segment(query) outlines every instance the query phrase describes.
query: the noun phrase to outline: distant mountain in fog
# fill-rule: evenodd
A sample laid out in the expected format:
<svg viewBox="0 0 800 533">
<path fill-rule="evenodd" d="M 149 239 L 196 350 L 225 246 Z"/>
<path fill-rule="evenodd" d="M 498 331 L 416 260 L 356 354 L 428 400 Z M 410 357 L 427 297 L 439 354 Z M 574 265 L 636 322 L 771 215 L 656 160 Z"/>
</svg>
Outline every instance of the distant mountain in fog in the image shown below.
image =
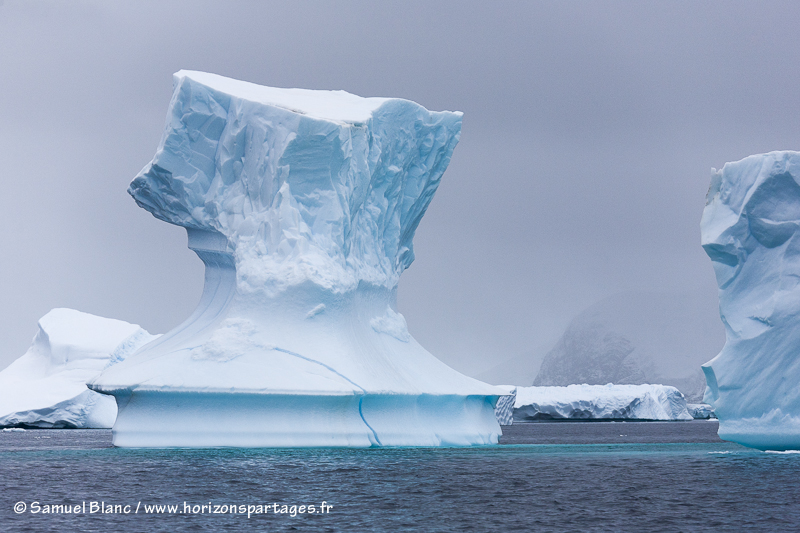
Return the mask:
<svg viewBox="0 0 800 533">
<path fill-rule="evenodd" d="M 725 339 L 715 294 L 640 292 L 617 293 L 593 305 L 575 317 L 558 340 L 536 346 L 527 353 L 512 357 L 474 377 L 493 384 L 533 385 L 606 384 L 662 384 L 675 386 L 694 402 L 701 399 L 705 385 L 700 365 L 710 360 L 722 349 Z"/>
<path fill-rule="evenodd" d="M 651 383 L 675 386 L 691 400 L 701 399 L 706 384 L 700 366 L 715 356 L 721 349 L 725 341 L 724 330 L 717 311 L 717 302 L 707 295 L 694 293 L 669 293 L 627 292 L 617 294 L 599 302 L 575 317 L 552 349 L 544 356 L 533 384 L 539 386 L 562 386 L 585 383 L 590 385 Z"/>
</svg>

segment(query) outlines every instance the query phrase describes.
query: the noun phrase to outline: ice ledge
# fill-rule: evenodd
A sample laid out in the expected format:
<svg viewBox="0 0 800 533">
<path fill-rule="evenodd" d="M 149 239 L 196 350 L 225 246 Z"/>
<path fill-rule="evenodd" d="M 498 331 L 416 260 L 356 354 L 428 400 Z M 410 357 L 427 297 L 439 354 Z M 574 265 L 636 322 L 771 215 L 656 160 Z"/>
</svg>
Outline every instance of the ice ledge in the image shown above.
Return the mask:
<svg viewBox="0 0 800 533">
<path fill-rule="evenodd" d="M 114 445 L 125 447 L 359 447 L 394 446 L 469 446 L 497 444 L 500 433 L 492 408 L 492 399 L 483 396 L 381 395 L 352 396 L 154 392 L 136 391 L 126 395 L 116 395 L 121 410 L 113 431 Z M 127 409 L 127 405 L 135 405 L 136 409 Z"/>
<path fill-rule="evenodd" d="M 760 417 L 750 417 L 738 419 L 731 419 L 721 420 L 719 431 L 719 438 L 734 442 L 761 450 L 774 450 L 778 451 L 795 450 L 800 450 L 800 417 L 785 414 L 780 409 L 776 408 Z"/>
</svg>

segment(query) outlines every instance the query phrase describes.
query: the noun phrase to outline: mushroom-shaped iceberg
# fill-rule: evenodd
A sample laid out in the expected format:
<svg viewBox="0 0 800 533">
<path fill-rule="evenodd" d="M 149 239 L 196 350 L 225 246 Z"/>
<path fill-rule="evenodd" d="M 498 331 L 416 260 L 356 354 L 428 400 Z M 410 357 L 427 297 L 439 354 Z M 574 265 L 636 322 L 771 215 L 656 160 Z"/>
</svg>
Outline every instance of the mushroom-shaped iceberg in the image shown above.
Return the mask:
<svg viewBox="0 0 800 533">
<path fill-rule="evenodd" d="M 414 259 L 412 239 L 459 139 L 461 113 L 431 112 L 408 100 L 358 97 L 345 92 L 270 88 L 200 72 L 177 72 L 164 135 L 153 161 L 132 181 L 129 191 L 138 204 L 160 219 L 187 228 L 189 245 L 206 264 L 205 288 L 197 309 L 183 324 L 102 373 L 88 386 L 116 397 L 119 413 L 114 429 L 114 443 L 119 446 L 349 446 L 472 445 L 496 443 L 501 432 L 492 408 L 504 391 L 459 374 L 431 355 L 412 338 L 395 304 L 398 278 Z"/>
</svg>

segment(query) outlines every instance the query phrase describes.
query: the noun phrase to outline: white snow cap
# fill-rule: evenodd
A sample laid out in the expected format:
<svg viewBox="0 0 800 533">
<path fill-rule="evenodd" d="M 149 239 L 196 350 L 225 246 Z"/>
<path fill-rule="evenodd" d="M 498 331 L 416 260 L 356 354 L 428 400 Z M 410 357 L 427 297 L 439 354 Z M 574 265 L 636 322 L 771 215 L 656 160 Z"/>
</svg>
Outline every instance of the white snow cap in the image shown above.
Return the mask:
<svg viewBox="0 0 800 533">
<path fill-rule="evenodd" d="M 292 112 L 307 115 L 311 117 L 345 123 L 363 123 L 370 119 L 374 111 L 389 99 L 373 97 L 367 98 L 358 96 L 345 91 L 315 90 L 292 88 L 279 88 L 269 87 L 205 72 L 186 70 L 182 70 L 174 74 L 176 85 L 181 84 L 186 77 L 216 91 L 256 103 L 282 108 Z"/>
</svg>

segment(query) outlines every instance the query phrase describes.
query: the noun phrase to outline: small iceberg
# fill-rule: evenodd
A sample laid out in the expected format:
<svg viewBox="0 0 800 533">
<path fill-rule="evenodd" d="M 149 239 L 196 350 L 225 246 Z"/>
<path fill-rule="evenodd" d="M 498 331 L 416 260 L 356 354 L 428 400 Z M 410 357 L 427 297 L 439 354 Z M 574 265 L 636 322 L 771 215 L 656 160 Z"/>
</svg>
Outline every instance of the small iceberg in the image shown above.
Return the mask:
<svg viewBox="0 0 800 533">
<path fill-rule="evenodd" d="M 156 337 L 136 325 L 119 320 L 104 318 L 70 309 L 58 308 L 52 310 L 38 321 L 38 330 L 28 351 L 0 373 L 0 426 L 22 426 L 44 428 L 112 428 L 117 415 L 117 406 L 113 397 L 88 390 L 86 381 L 94 378 L 107 366 L 122 360 L 129 354 Z M 22 428 L 8 427 L 3 431 L 16 431 Z"/>
<path fill-rule="evenodd" d="M 695 419 L 717 419 L 714 409 L 711 405 L 705 404 L 691 404 L 687 404 L 687 409 L 690 415 Z"/>
</svg>

